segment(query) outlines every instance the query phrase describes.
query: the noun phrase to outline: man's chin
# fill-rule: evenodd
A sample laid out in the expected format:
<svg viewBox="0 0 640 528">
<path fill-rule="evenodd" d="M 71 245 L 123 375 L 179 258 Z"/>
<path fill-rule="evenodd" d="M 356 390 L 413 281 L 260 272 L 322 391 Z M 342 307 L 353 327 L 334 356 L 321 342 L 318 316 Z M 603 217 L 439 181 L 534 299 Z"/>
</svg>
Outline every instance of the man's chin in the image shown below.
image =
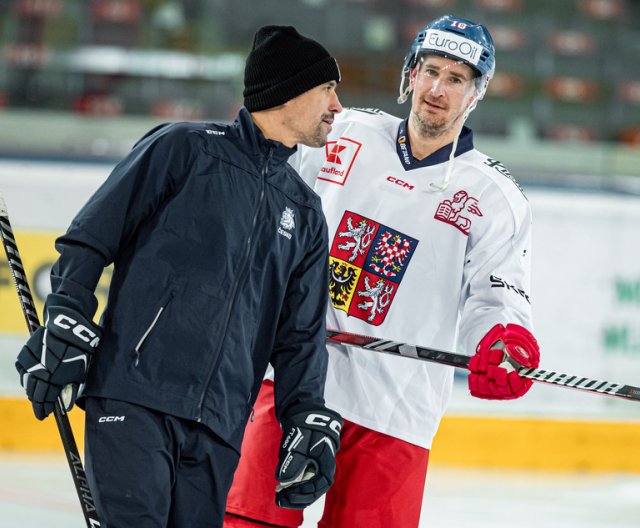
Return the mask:
<svg viewBox="0 0 640 528">
<path fill-rule="evenodd" d="M 300 143 L 305 145 L 309 147 L 319 148 L 325 146 L 328 140 L 328 132 L 322 131 L 318 131 L 318 133 L 313 136 L 306 137 Z"/>
<path fill-rule="evenodd" d="M 315 148 L 319 148 L 324 147 L 327 143 L 327 139 L 325 138 L 323 139 L 315 139 L 315 140 L 304 143 L 306 146 Z"/>
<path fill-rule="evenodd" d="M 430 137 L 438 137 L 445 133 L 447 127 L 445 122 L 439 120 L 435 121 L 432 119 L 426 118 L 423 116 L 418 116 L 417 122 L 419 131 L 424 134 Z"/>
</svg>

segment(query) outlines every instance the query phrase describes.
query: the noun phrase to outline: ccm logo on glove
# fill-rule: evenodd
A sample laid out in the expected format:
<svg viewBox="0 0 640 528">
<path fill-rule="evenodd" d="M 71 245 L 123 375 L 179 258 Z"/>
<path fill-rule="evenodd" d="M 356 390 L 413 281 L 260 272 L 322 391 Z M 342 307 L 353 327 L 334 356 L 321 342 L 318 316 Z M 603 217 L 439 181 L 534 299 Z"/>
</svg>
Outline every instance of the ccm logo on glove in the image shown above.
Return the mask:
<svg viewBox="0 0 640 528">
<path fill-rule="evenodd" d="M 335 458 L 340 444 L 340 432 L 342 421 L 340 415 L 326 408 L 316 409 L 299 409 L 283 418 L 281 425 L 283 430 L 278 465 L 276 469 L 276 479 L 279 483 L 276 489 L 276 504 L 282 508 L 303 509 L 311 504 L 326 492 L 333 483 L 336 466 Z"/>
<path fill-rule="evenodd" d="M 63 314 L 59 314 L 52 323 L 64 329 L 72 329 L 73 327 L 72 333 L 87 343 L 93 348 L 95 348 L 99 345 L 100 339 L 96 334 L 84 325 L 79 323 L 72 318 Z"/>
<path fill-rule="evenodd" d="M 101 328 L 77 310 L 77 303 L 64 295 L 52 293 L 47 298 L 45 305 L 45 325 L 37 328 L 20 351 L 15 364 L 20 380 L 32 405 L 36 418 L 42 420 L 53 411 L 56 402 L 59 398 L 64 409 L 68 411 L 73 407 L 77 398 L 82 392 L 90 362 L 100 342 Z"/>
<path fill-rule="evenodd" d="M 323 427 L 328 425 L 329 429 L 330 429 L 338 435 L 339 435 L 341 427 L 341 423 L 337 420 L 325 415 L 315 413 L 309 414 L 305 420 L 305 424 Z"/>
</svg>

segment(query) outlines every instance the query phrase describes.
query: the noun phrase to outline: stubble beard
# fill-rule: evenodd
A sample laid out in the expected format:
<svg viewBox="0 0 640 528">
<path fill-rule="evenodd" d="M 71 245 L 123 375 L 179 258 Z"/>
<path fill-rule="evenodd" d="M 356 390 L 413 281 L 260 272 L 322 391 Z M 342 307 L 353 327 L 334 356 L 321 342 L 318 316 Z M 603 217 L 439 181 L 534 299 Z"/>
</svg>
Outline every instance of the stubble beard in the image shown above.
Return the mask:
<svg viewBox="0 0 640 528">
<path fill-rule="evenodd" d="M 327 142 L 327 137 L 322 130 L 321 125 L 319 125 L 312 133 L 307 135 L 301 142 L 303 144 L 307 146 L 316 148 L 325 146 Z"/>
<path fill-rule="evenodd" d="M 460 122 L 464 112 L 462 111 L 452 119 L 447 119 L 446 117 L 436 118 L 431 118 L 426 111 L 421 113 L 419 106 L 413 106 L 411 112 L 411 118 L 416 131 L 423 137 L 431 139 L 438 139 L 450 133 Z"/>
<path fill-rule="evenodd" d="M 412 114 L 412 120 L 416 130 L 421 136 L 433 139 L 441 137 L 450 127 L 445 119 L 441 119 L 435 120 L 421 115 L 417 112 L 413 111 Z"/>
<path fill-rule="evenodd" d="M 304 134 L 299 143 L 303 144 L 307 146 L 317 148 L 326 146 L 328 133 L 325 133 L 323 129 L 323 123 L 325 119 L 331 119 L 335 116 L 332 114 L 325 114 L 321 116 L 320 121 L 311 132 Z"/>
</svg>

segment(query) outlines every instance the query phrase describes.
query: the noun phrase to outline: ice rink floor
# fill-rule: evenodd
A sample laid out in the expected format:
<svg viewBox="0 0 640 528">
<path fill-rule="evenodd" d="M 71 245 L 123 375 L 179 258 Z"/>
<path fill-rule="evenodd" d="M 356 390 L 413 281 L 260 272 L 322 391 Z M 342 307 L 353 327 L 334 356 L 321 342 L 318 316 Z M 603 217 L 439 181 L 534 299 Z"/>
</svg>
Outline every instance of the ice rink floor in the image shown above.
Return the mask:
<svg viewBox="0 0 640 528">
<path fill-rule="evenodd" d="M 640 475 L 591 473 L 582 474 L 464 470 L 433 466 L 429 471 L 422 528 L 640 528 Z M 83 528 L 85 524 L 63 453 L 58 456 L 29 456 L 0 454 L 0 528 Z M 315 527 L 322 503 L 316 503 L 306 513 L 305 528 Z"/>
</svg>

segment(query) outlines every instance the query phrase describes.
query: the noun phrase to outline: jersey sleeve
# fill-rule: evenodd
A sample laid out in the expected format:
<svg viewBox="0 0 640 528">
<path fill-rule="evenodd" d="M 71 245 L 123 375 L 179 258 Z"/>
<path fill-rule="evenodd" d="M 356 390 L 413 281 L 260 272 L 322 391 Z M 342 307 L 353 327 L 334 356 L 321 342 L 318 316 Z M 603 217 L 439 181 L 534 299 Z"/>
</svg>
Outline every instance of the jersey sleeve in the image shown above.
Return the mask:
<svg viewBox="0 0 640 528">
<path fill-rule="evenodd" d="M 495 189 L 491 196 L 483 199 L 485 217 L 488 217 L 478 232 L 471 235 L 465 261 L 461 305 L 461 317 L 458 342 L 461 352 L 472 355 L 479 341 L 496 324 L 517 323 L 533 332 L 530 290 L 531 280 L 531 245 L 532 219 L 529 203 L 517 188 L 512 186 L 507 194 L 501 189 Z"/>
</svg>

